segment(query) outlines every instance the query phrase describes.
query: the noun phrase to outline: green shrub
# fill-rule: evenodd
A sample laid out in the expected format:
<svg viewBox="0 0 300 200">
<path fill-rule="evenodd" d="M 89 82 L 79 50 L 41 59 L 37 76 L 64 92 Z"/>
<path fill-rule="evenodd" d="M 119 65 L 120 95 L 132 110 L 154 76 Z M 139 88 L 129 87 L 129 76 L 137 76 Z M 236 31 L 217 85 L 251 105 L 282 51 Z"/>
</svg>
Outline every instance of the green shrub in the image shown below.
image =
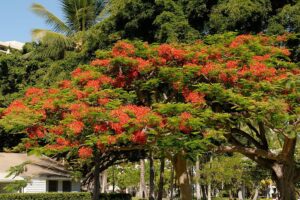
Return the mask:
<svg viewBox="0 0 300 200">
<path fill-rule="evenodd" d="M 82 192 L 78 193 L 33 193 L 35 194 L 25 193 L 5 194 L 0 194 L 0 200 L 91 200 L 91 194 L 86 192 Z M 99 200 L 131 200 L 131 195 L 127 194 L 100 194 L 100 196 Z"/>
<path fill-rule="evenodd" d="M 131 200 L 131 195 L 129 194 L 116 193 L 114 194 L 100 194 L 100 200 Z"/>
<path fill-rule="evenodd" d="M 28 193 L 23 193 L 5 194 L 0 194 L 0 200 L 91 200 L 91 194 L 89 193 L 85 193 L 82 192 L 78 193 L 36 193 L 32 194 Z"/>
</svg>

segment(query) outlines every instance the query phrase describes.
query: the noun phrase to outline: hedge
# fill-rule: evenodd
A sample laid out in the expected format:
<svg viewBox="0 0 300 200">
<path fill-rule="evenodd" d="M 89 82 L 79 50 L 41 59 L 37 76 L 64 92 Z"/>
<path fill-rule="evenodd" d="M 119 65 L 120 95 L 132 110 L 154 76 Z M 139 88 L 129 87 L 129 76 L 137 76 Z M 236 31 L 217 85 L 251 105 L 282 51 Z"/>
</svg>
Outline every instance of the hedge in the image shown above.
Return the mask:
<svg viewBox="0 0 300 200">
<path fill-rule="evenodd" d="M 131 196 L 130 194 L 116 193 L 114 194 L 100 194 L 100 200 L 131 200 Z"/>
<path fill-rule="evenodd" d="M 91 200 L 91 193 L 83 192 L 79 192 L 81 193 L 30 193 L 24 193 L 4 194 L 0 194 L 0 200 Z M 127 194 L 101 194 L 99 200 L 131 200 L 131 195 Z"/>
<path fill-rule="evenodd" d="M 79 192 L 77 193 L 24 193 L 4 194 L 0 194 L 0 200 L 91 200 L 91 194 L 89 193 L 84 192 Z"/>
</svg>

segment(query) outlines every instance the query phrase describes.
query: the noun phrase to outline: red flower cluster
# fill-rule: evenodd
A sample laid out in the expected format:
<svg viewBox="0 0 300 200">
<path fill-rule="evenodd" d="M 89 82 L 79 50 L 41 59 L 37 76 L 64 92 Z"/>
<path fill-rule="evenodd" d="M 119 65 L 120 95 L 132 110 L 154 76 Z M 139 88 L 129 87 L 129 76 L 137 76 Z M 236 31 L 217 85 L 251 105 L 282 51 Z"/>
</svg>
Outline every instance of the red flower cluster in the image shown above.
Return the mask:
<svg viewBox="0 0 300 200">
<path fill-rule="evenodd" d="M 91 62 L 92 67 L 93 66 L 109 66 L 110 62 L 110 60 L 108 59 L 97 59 Z"/>
<path fill-rule="evenodd" d="M 104 105 L 110 102 L 110 99 L 108 98 L 99 98 L 98 101 L 99 106 L 100 105 Z"/>
<path fill-rule="evenodd" d="M 104 132 L 108 130 L 108 128 L 106 124 L 99 124 L 101 125 L 97 124 L 94 126 L 94 132 L 99 133 L 100 133 Z"/>
<path fill-rule="evenodd" d="M 71 123 L 68 125 L 68 126 L 73 133 L 77 135 L 81 133 L 84 128 L 84 123 L 80 121 L 75 121 Z"/>
<path fill-rule="evenodd" d="M 60 137 L 56 139 L 56 143 L 61 146 L 69 146 L 70 145 L 70 141 L 69 141 L 64 138 Z"/>
<path fill-rule="evenodd" d="M 45 109 L 48 110 L 46 109 L 51 110 L 55 110 L 54 99 L 49 99 L 45 100 L 43 105 L 43 109 Z"/>
<path fill-rule="evenodd" d="M 249 41 L 253 39 L 253 36 L 251 35 L 240 35 L 236 37 L 231 43 L 229 47 L 232 48 L 234 48 L 239 47 L 239 46 L 244 44 L 244 43 Z"/>
<path fill-rule="evenodd" d="M 180 118 L 179 129 L 181 131 L 186 134 L 190 133 L 192 131 L 191 127 L 187 126 L 187 122 L 192 116 L 191 114 L 187 112 L 183 112 L 179 117 Z"/>
<path fill-rule="evenodd" d="M 131 44 L 127 43 L 123 41 L 118 41 L 114 46 L 112 50 L 113 57 L 114 56 L 130 56 L 134 55 L 135 51 L 135 47 Z"/>
<path fill-rule="evenodd" d="M 205 103 L 205 98 L 204 100 L 205 95 L 203 94 L 201 94 L 197 92 L 192 92 L 187 89 L 184 89 L 183 91 L 183 95 L 185 99 L 186 102 L 197 103 L 197 104 L 201 104 Z"/>
<path fill-rule="evenodd" d="M 78 151 L 78 156 L 82 159 L 88 159 L 92 157 L 93 153 L 93 149 L 89 147 L 81 147 Z"/>
<path fill-rule="evenodd" d="M 10 114 L 12 112 L 21 112 L 25 110 L 28 110 L 28 107 L 26 106 L 25 105 L 23 102 L 19 100 L 16 100 L 12 102 L 9 106 L 9 107 L 4 110 L 3 114 L 6 115 Z"/>
<path fill-rule="evenodd" d="M 144 131 L 138 131 L 134 133 L 132 137 L 132 141 L 135 143 L 140 144 L 145 144 L 147 141 L 147 136 Z"/>
<path fill-rule="evenodd" d="M 175 48 L 170 45 L 166 44 L 162 44 L 164 45 L 160 45 L 157 50 L 158 50 L 158 55 L 163 58 L 167 60 L 167 61 L 171 61 L 173 60 L 178 62 L 181 63 L 185 61 L 185 56 L 186 52 L 184 50 L 178 49 Z"/>
<path fill-rule="evenodd" d="M 32 87 L 33 88 L 29 88 L 26 92 L 25 95 L 26 97 L 35 96 L 42 96 L 44 92 L 43 90 L 38 88 Z"/>
<path fill-rule="evenodd" d="M 43 127 L 39 126 L 35 125 L 37 126 L 33 126 L 26 129 L 27 133 L 29 138 L 33 139 L 38 138 L 44 138 L 45 134 L 45 129 Z"/>
<path fill-rule="evenodd" d="M 64 89 L 69 88 L 71 88 L 72 84 L 73 83 L 69 80 L 64 80 L 59 83 L 59 87 Z"/>
<path fill-rule="evenodd" d="M 64 132 L 64 128 L 61 126 L 56 126 L 52 128 L 48 131 L 51 133 L 57 135 L 62 135 Z"/>
</svg>

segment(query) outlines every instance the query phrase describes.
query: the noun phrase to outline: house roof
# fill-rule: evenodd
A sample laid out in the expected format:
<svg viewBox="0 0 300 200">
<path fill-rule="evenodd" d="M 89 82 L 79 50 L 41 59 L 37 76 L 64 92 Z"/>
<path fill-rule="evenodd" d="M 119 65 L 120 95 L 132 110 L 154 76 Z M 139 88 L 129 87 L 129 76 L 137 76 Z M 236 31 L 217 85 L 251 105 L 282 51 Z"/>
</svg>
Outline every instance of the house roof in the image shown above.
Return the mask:
<svg viewBox="0 0 300 200">
<path fill-rule="evenodd" d="M 14 166 L 20 165 L 25 162 L 27 162 L 30 164 L 25 165 L 25 169 L 23 173 L 16 177 L 16 180 L 21 179 L 25 177 L 35 178 L 54 179 L 54 178 L 65 179 L 70 179 L 70 173 L 65 169 L 63 165 L 52 159 L 48 157 L 44 156 L 39 157 L 32 155 L 28 155 L 24 153 L 0 153 L 0 180 L 8 180 L 14 178 L 12 177 L 6 178 L 7 175 L 10 168 Z"/>
<path fill-rule="evenodd" d="M 24 43 L 16 41 L 5 41 L 7 42 L 0 41 L 0 46 L 8 47 L 19 50 L 22 50 L 24 45 L 25 45 Z"/>
</svg>

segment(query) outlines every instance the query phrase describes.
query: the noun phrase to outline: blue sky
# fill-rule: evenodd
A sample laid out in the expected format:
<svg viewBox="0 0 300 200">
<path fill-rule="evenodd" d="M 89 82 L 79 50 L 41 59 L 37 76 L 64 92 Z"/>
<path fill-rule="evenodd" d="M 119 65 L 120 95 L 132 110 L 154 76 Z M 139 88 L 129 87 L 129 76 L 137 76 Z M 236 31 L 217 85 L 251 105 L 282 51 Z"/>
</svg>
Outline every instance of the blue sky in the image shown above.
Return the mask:
<svg viewBox="0 0 300 200">
<path fill-rule="evenodd" d="M 14 40 L 22 42 L 32 41 L 31 34 L 31 30 L 35 28 L 50 29 L 45 23 L 43 19 L 36 15 L 30 10 L 30 6 L 34 3 L 39 3 L 43 5 L 50 11 L 60 18 L 62 17 L 62 13 L 61 13 L 59 0 L 0 0 L 0 41 L 7 41 Z"/>
</svg>

